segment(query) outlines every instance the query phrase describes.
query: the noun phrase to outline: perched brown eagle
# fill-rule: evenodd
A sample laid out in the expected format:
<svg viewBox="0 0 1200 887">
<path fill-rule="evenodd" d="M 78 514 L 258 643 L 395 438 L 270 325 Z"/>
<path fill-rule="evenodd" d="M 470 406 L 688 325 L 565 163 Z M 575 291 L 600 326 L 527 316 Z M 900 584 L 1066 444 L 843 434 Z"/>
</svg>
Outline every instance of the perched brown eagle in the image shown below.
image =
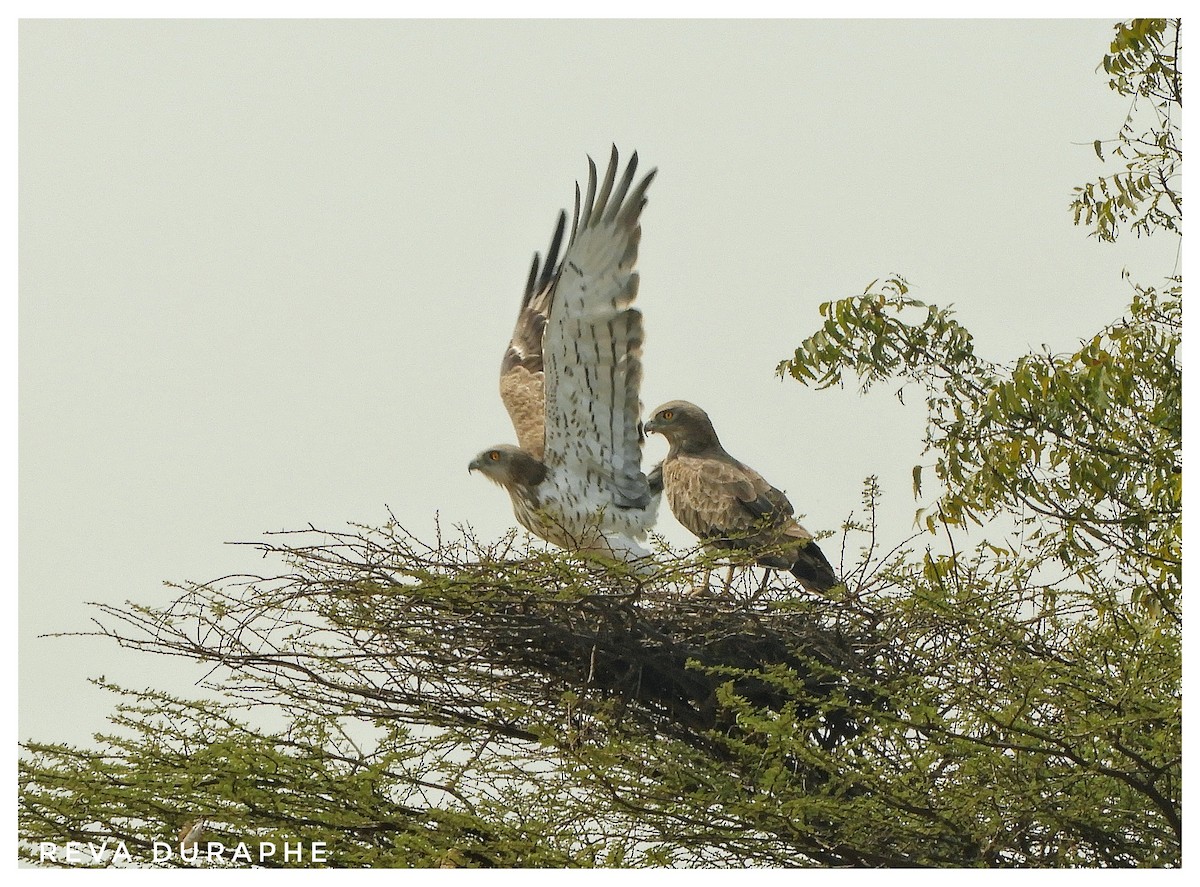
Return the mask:
<svg viewBox="0 0 1200 887">
<path fill-rule="evenodd" d="M 840 583 L 838 577 L 810 533 L 793 518 L 794 509 L 784 493 L 767 482 L 760 474 L 731 456 L 720 443 L 708 415 L 696 405 L 682 400 L 666 403 L 655 410 L 644 430 L 663 434 L 671 447 L 661 467 L 663 488 L 672 511 L 680 523 L 710 547 L 745 549 L 758 553 L 757 562 L 763 566 L 790 571 L 807 590 L 825 591 Z"/>
<path fill-rule="evenodd" d="M 501 364 L 500 393 L 514 426 L 519 446 L 498 445 L 483 451 L 468 465 L 503 487 L 510 495 L 517 520 L 537 536 L 567 549 L 595 551 L 631 560 L 649 554 L 639 543 L 654 524 L 662 485 L 654 489 L 641 468 L 642 434 L 639 396 L 643 331 L 641 312 L 631 306 L 637 294 L 639 278 L 634 269 L 640 237 L 640 216 L 654 169 L 631 190 L 638 162 L 634 153 L 617 183 L 618 155 L 614 145 L 605 179 L 597 188 L 597 169 L 590 157 L 587 195 L 582 201 L 576 184 L 574 218 L 565 252 L 558 262 L 567 217 L 561 212 L 544 264 L 535 255 L 513 334 Z"/>
</svg>

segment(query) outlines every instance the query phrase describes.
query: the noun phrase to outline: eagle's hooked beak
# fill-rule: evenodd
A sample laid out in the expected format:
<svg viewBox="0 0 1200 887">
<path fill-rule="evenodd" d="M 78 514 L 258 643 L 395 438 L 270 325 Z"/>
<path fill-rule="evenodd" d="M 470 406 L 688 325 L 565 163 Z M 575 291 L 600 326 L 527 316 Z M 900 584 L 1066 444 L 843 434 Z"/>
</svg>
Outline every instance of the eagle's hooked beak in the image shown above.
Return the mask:
<svg viewBox="0 0 1200 887">
<path fill-rule="evenodd" d="M 656 424 L 655 420 L 651 419 L 643 424 L 643 430 L 647 433 L 660 433 L 659 428 Z"/>
<path fill-rule="evenodd" d="M 481 460 L 477 457 L 468 464 L 469 473 L 472 473 L 476 470 L 481 470 L 483 466 Z"/>
</svg>

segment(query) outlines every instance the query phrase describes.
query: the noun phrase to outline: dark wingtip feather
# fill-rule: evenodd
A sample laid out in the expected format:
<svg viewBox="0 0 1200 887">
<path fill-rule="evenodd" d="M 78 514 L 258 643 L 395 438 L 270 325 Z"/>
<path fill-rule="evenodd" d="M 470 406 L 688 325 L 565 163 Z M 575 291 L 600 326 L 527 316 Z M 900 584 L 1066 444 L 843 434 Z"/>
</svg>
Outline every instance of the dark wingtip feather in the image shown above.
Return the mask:
<svg viewBox="0 0 1200 887">
<path fill-rule="evenodd" d="M 574 243 L 577 234 L 579 230 L 581 207 L 581 193 L 579 183 L 575 182 L 574 208 L 570 236 L 568 240 L 568 247 Z"/>
<path fill-rule="evenodd" d="M 618 161 L 615 144 L 605 176 L 596 196 L 594 216 L 602 218 L 605 216 L 608 203 L 616 177 Z"/>
<path fill-rule="evenodd" d="M 566 211 L 560 211 L 551 243 L 547 251 L 545 264 L 540 278 L 538 282 L 538 291 L 544 290 L 558 273 L 558 255 L 561 248 L 566 222 Z"/>
<path fill-rule="evenodd" d="M 597 168 L 593 159 L 589 154 L 588 158 L 589 170 L 587 194 L 582 206 L 581 216 L 579 220 L 579 229 L 590 225 L 592 215 L 597 186 Z"/>
<path fill-rule="evenodd" d="M 809 541 L 801 550 L 798 558 L 789 570 L 807 589 L 820 592 L 828 591 L 841 583 L 829 562 L 815 541 Z"/>
<path fill-rule="evenodd" d="M 638 162 L 638 156 L 635 151 L 629 161 L 625 172 L 619 184 L 612 195 L 610 207 L 605 215 L 605 221 L 611 223 L 617 218 L 625 202 L 626 196 L 636 173 Z"/>
<path fill-rule="evenodd" d="M 647 201 L 646 191 L 657 175 L 657 168 L 653 168 L 644 176 L 626 202 L 625 207 L 621 214 L 621 221 L 629 225 L 638 218 Z"/>
<path fill-rule="evenodd" d="M 566 218 L 565 211 L 560 211 L 550 245 L 546 253 L 545 264 L 541 263 L 540 255 L 535 252 L 526 285 L 521 305 L 522 311 L 528 307 L 534 295 L 544 291 L 558 273 L 557 262 L 565 230 Z"/>
<path fill-rule="evenodd" d="M 533 258 L 530 270 L 521 304 L 521 310 L 524 311 L 528 306 L 537 287 L 540 258 L 539 254 L 535 252 Z"/>
</svg>

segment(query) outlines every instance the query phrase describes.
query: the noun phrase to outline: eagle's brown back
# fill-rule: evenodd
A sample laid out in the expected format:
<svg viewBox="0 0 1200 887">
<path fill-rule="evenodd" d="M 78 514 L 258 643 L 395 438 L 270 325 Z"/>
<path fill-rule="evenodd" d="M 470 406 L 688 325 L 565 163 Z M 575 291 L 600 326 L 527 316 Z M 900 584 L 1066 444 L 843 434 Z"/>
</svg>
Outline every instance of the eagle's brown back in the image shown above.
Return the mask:
<svg viewBox="0 0 1200 887">
<path fill-rule="evenodd" d="M 726 540 L 737 547 L 756 547 L 775 544 L 788 538 L 806 541 L 813 537 L 792 518 L 792 506 L 784 494 L 766 481 L 759 473 L 722 452 L 694 454 L 680 453 L 668 458 L 663 465 L 664 491 L 676 519 L 687 529 L 704 540 Z"/>
</svg>

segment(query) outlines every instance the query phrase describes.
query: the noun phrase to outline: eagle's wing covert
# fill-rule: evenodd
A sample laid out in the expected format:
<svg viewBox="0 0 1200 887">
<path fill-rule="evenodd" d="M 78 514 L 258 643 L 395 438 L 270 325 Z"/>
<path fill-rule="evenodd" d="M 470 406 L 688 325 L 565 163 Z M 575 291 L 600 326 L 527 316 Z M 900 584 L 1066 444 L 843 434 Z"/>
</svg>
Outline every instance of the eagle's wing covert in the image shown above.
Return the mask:
<svg viewBox="0 0 1200 887">
<path fill-rule="evenodd" d="M 754 498 L 743 497 L 741 501 L 743 508 L 753 516 L 763 528 L 776 528 L 782 538 L 786 538 L 806 543 L 814 539 L 814 535 L 795 520 L 793 505 L 782 491 L 776 488 L 751 469 L 746 468 L 756 479 Z M 823 554 L 813 543 L 813 547 L 816 551 L 816 556 L 828 566 Z"/>
<path fill-rule="evenodd" d="M 741 537 L 754 526 L 755 520 L 744 506 L 745 499 L 755 497 L 753 479 L 747 476 L 741 463 L 719 457 L 698 455 L 681 455 L 664 463 L 664 475 L 669 474 L 668 480 L 672 510 L 679 522 L 702 539 L 715 540 Z"/>
<path fill-rule="evenodd" d="M 746 466 L 742 466 L 746 473 L 749 489 L 739 497 L 744 508 L 758 521 L 765 521 L 767 525 L 777 525 L 787 522 L 794 513 L 794 508 L 783 492 L 774 487 L 755 471 Z"/>
<path fill-rule="evenodd" d="M 564 467 L 580 486 L 578 492 L 596 497 L 598 504 L 641 509 L 649 503 L 652 495 L 641 467 L 640 388 L 643 330 L 641 313 L 630 306 L 637 294 L 638 276 L 634 269 L 640 237 L 640 214 L 654 170 L 630 191 L 638 157 L 634 153 L 620 182 L 616 184 L 617 154 L 614 146 L 606 176 L 598 191 L 595 165 L 591 161 L 587 199 L 576 203 L 576 218 L 554 291 L 543 339 L 545 374 L 546 433 L 544 461 L 551 467 Z"/>
<path fill-rule="evenodd" d="M 546 320 L 549 312 L 558 271 L 557 260 L 565 229 L 566 213 L 560 213 L 544 264 L 540 264 L 540 257 L 535 253 L 512 337 L 502 360 L 499 384 L 501 398 L 510 416 L 520 446 L 540 461 L 543 457 L 545 426 L 543 338 Z"/>
</svg>

